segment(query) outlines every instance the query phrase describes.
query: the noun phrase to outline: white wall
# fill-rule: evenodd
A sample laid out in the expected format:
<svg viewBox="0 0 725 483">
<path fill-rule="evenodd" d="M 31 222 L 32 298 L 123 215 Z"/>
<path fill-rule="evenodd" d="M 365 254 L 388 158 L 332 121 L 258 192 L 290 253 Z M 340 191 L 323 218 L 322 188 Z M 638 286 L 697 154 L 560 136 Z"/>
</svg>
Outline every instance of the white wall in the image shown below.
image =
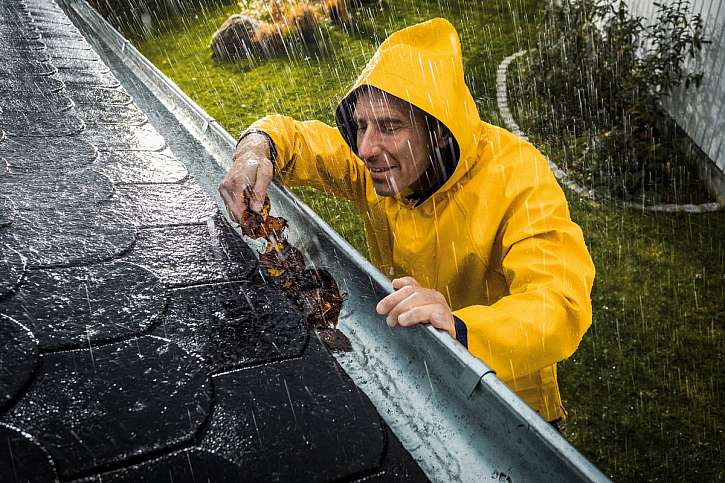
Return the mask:
<svg viewBox="0 0 725 483">
<path fill-rule="evenodd" d="M 722 175 L 725 170 L 725 0 L 691 0 L 692 12 L 702 14 L 705 30 L 705 36 L 713 42 L 704 46 L 701 57 L 694 65 L 705 73 L 700 89 L 693 88 L 677 92 L 666 106 L 678 123 L 712 160 L 719 169 L 720 181 L 715 180 L 716 190 L 721 197 L 725 197 L 725 179 Z M 652 19 L 655 14 L 654 0 L 626 0 L 632 12 Z"/>
</svg>

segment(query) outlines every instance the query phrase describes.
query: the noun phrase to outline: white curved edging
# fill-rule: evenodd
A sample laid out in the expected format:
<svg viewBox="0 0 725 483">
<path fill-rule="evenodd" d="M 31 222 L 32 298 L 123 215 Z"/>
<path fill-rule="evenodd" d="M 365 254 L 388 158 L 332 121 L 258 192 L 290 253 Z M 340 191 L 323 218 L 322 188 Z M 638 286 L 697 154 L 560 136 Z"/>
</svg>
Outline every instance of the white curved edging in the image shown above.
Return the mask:
<svg viewBox="0 0 725 483">
<path fill-rule="evenodd" d="M 545 156 L 551 170 L 558 180 L 569 189 L 584 197 L 591 199 L 614 201 L 621 203 L 624 207 L 650 211 L 665 212 L 677 212 L 702 213 L 718 211 L 724 208 L 717 202 L 713 202 L 701 204 L 662 204 L 646 205 L 628 201 L 618 200 L 589 188 L 582 187 L 573 180 L 549 158 Z M 514 60 L 528 52 L 527 50 L 522 50 L 507 57 L 499 64 L 496 77 L 497 103 L 500 114 L 506 128 L 516 135 L 528 141 L 529 139 L 516 122 L 508 105 L 507 76 L 508 67 Z"/>
</svg>

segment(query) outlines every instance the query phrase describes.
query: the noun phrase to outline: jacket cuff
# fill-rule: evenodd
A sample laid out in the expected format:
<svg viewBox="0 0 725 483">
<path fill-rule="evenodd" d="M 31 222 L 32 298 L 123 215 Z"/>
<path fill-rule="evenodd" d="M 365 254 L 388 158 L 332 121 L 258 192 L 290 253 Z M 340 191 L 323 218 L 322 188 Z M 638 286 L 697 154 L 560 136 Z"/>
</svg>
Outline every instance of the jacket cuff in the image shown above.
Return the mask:
<svg viewBox="0 0 725 483">
<path fill-rule="evenodd" d="M 255 133 L 264 136 L 267 141 L 269 147 L 270 155 L 270 160 L 276 168 L 277 151 L 276 146 L 273 140 L 269 134 L 264 131 L 260 129 L 255 128 L 251 128 L 244 131 L 240 136 L 236 144 L 237 147 L 239 144 L 247 135 Z"/>
<path fill-rule="evenodd" d="M 467 333 L 467 327 L 464 321 L 457 316 L 453 315 L 454 319 L 456 338 L 464 347 L 468 348 Z"/>
</svg>

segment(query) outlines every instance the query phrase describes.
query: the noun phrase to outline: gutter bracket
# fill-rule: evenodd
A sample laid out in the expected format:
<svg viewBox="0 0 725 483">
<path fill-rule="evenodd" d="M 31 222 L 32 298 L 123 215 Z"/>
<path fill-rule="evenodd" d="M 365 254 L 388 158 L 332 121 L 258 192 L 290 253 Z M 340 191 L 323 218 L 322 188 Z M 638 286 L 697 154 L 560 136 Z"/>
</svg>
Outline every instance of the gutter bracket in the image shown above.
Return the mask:
<svg viewBox="0 0 725 483">
<path fill-rule="evenodd" d="M 495 372 L 486 368 L 486 370 L 475 370 L 468 366 L 463 366 L 461 369 L 460 374 L 458 378 L 459 382 L 459 387 L 466 398 L 470 398 L 480 381 L 488 374 L 495 374 Z"/>
</svg>

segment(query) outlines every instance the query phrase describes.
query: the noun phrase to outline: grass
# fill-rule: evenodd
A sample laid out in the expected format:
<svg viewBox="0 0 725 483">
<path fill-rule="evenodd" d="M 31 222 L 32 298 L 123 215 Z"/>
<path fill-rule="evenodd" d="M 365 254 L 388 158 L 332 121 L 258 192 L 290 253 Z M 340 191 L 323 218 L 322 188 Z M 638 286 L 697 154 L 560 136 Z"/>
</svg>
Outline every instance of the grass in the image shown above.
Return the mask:
<svg viewBox="0 0 725 483">
<path fill-rule="evenodd" d="M 570 416 L 563 429 L 565 436 L 596 465 L 617 481 L 657 481 L 677 479 L 714 482 L 723 479 L 724 406 L 723 327 L 725 320 L 725 214 L 655 214 L 594 203 L 567 192 L 573 218 L 582 228 L 598 271 L 593 292 L 594 322 L 574 356 L 559 365 L 561 388 Z M 357 11 L 357 29 L 349 34 L 328 26 L 322 29 L 323 48 L 313 50 L 296 47 L 290 56 L 221 65 L 212 59 L 208 45 L 210 34 L 238 7 L 231 5 L 199 10 L 196 17 L 167 23 L 157 36 L 135 41 L 140 50 L 232 133 L 236 133 L 258 117 L 274 112 L 331 122 L 334 107 L 376 47 L 376 41 L 398 28 L 438 15 L 448 17 L 461 32 L 466 64 L 466 75 L 483 118 L 497 124 L 494 81 L 496 66 L 505 56 L 530 44 L 544 2 L 531 1 L 379 1 Z M 359 218 L 351 206 L 308 189 L 295 191 L 363 254 L 367 254 Z"/>
<path fill-rule="evenodd" d="M 725 381 L 723 362 L 723 323 L 725 319 L 725 212 L 702 215 L 682 214 L 658 214 L 608 207 L 570 197 L 572 216 L 583 229 L 597 269 L 592 299 L 595 320 L 575 355 L 560 365 L 560 378 L 563 397 L 571 415 L 563 430 L 570 441 L 617 481 L 719 481 L 723 479 L 723 389 Z"/>
<path fill-rule="evenodd" d="M 725 246 L 725 212 L 706 214 L 657 214 L 640 210 L 623 210 L 576 198 L 573 192 L 569 194 L 573 217 L 584 230 L 597 270 L 597 278 L 592 295 L 594 318 L 592 329 L 575 355 L 560 365 L 563 396 L 572 416 L 564 428 L 568 438 L 594 461 L 606 461 L 608 470 L 617 480 L 638 481 L 686 480 L 719 481 L 723 479 L 723 389 L 725 382 L 723 363 L 723 324 L 725 320 Z M 538 147 L 566 168 L 568 156 L 561 147 L 569 141 L 560 139 L 547 140 L 538 134 L 541 120 L 536 109 L 530 107 L 538 101 L 530 96 L 521 73 L 522 62 L 516 62 L 511 71 L 509 99 L 518 122 Z M 702 186 L 683 175 L 684 183 L 658 195 L 670 202 L 701 202 L 710 201 Z M 577 177 L 570 163 L 567 171 Z"/>
</svg>

